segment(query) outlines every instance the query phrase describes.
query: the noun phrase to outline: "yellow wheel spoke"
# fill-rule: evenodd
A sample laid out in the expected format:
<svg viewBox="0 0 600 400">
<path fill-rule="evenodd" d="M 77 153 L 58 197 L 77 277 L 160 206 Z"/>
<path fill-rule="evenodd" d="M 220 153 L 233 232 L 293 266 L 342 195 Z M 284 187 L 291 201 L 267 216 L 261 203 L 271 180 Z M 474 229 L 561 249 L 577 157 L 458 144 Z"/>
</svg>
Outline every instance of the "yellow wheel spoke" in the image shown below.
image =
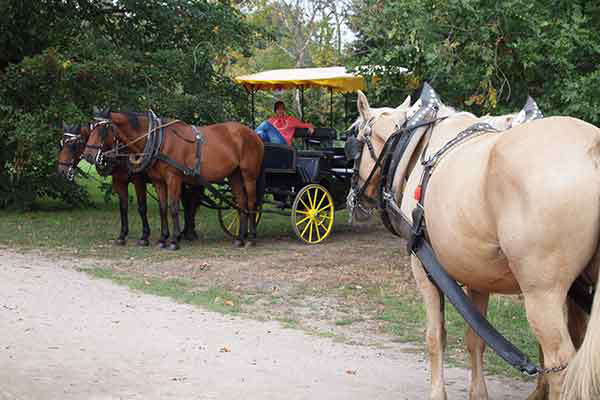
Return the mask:
<svg viewBox="0 0 600 400">
<path fill-rule="evenodd" d="M 327 197 L 327 193 L 323 193 L 323 196 L 316 207 L 314 207 L 318 210 L 323 202 Z"/>
<path fill-rule="evenodd" d="M 315 188 L 314 198 L 313 202 L 313 206 L 315 209 L 319 207 L 317 205 L 316 207 L 317 201 L 317 200 L 319 189 L 317 188 Z"/>
<path fill-rule="evenodd" d="M 310 218 L 311 217 L 307 216 L 305 217 L 301 220 L 297 222 L 296 221 L 296 225 L 300 225 L 301 224 L 306 220 Z"/>
<path fill-rule="evenodd" d="M 312 207 L 307 206 L 305 202 L 304 202 L 302 198 L 299 199 L 300 201 L 304 206 L 306 210 L 308 210 L 312 208 Z"/>
<path fill-rule="evenodd" d="M 313 200 L 311 196 L 310 190 L 307 190 L 306 193 L 307 198 L 308 196 L 308 200 L 310 205 L 310 209 L 313 209 L 314 207 Z"/>
<path fill-rule="evenodd" d="M 313 244 L 321 242 L 326 239 L 331 232 L 333 225 L 335 208 L 331 196 L 324 186 L 317 184 L 310 184 L 303 188 L 299 193 L 294 202 L 293 207 L 292 226 L 298 238 L 307 243 Z"/>
<path fill-rule="evenodd" d="M 330 203 L 324 206 L 324 207 L 317 210 L 317 211 L 315 212 L 320 213 L 328 208 L 331 208 L 332 206 L 332 204 Z"/>
<path fill-rule="evenodd" d="M 303 237 L 304 237 L 305 234 L 307 230 L 311 225 L 311 221 L 309 221 L 304 228 L 300 236 Z"/>
</svg>

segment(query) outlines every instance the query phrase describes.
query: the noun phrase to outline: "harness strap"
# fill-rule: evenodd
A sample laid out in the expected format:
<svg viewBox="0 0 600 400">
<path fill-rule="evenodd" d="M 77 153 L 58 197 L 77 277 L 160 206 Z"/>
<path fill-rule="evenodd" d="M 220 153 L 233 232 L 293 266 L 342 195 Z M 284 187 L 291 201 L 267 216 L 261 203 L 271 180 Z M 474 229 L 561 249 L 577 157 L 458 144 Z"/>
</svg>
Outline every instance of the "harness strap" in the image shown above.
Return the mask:
<svg viewBox="0 0 600 400">
<path fill-rule="evenodd" d="M 201 131 L 197 127 L 192 125 L 191 127 L 195 135 L 195 144 L 196 158 L 195 165 L 193 169 L 186 166 L 178 162 L 163 153 L 159 153 L 153 157 L 156 159 L 162 161 L 170 165 L 183 172 L 185 176 L 190 176 L 198 178 L 198 180 L 202 181 L 201 176 L 202 145 L 206 142 Z"/>
</svg>

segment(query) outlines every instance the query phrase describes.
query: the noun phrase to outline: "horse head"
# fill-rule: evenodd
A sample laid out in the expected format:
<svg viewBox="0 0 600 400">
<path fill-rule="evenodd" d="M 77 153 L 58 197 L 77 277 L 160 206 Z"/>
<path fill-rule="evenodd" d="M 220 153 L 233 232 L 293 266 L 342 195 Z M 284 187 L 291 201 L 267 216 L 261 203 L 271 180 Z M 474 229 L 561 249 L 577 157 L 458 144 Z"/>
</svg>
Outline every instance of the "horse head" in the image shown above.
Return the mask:
<svg viewBox="0 0 600 400">
<path fill-rule="evenodd" d="M 352 178 L 351 189 L 347 198 L 347 204 L 352 218 L 361 221 L 367 220 L 378 203 L 378 190 L 381 174 L 381 170 L 376 164 L 387 140 L 392 133 L 403 125 L 406 120 L 406 116 L 410 103 L 410 95 L 398 108 L 371 108 L 365 95 L 359 90 L 357 105 L 359 115 L 357 119 L 349 128 L 345 147 L 346 157 L 350 160 L 354 160 L 354 172 Z"/>
<path fill-rule="evenodd" d="M 59 144 L 58 165 L 58 173 L 70 181 L 74 180 L 76 168 L 82 157 L 88 137 L 90 133 L 90 129 L 89 125 L 65 125 L 63 122 L 63 136 Z"/>
<path fill-rule="evenodd" d="M 114 124 L 110 118 L 100 117 L 95 117 L 96 122 L 90 125 L 90 130 L 88 139 L 85 145 L 85 149 L 83 153 L 83 158 L 90 163 L 95 165 L 98 172 L 102 175 L 108 175 L 112 169 L 108 159 L 105 157 L 105 153 L 115 148 L 117 141 Z"/>
</svg>

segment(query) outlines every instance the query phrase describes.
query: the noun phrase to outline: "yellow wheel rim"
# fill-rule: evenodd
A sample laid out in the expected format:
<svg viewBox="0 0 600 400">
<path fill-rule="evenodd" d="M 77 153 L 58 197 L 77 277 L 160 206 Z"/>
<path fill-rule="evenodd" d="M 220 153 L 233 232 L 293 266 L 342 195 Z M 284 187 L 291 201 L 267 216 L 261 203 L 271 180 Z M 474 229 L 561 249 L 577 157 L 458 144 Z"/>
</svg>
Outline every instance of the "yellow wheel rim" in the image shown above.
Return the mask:
<svg viewBox="0 0 600 400">
<path fill-rule="evenodd" d="M 335 209 L 332 197 L 324 186 L 317 184 L 311 184 L 302 189 L 296 196 L 293 204 L 291 220 L 294 231 L 298 237 L 303 241 L 310 244 L 319 243 L 329 236 L 333 226 Z"/>
<path fill-rule="evenodd" d="M 240 221 L 239 216 L 237 210 L 233 209 L 229 209 L 221 210 L 219 208 L 218 213 L 219 219 L 221 226 L 226 234 L 231 237 L 234 238 L 239 235 L 240 225 Z M 258 227 L 262 214 L 259 210 L 256 214 L 256 224 Z"/>
</svg>

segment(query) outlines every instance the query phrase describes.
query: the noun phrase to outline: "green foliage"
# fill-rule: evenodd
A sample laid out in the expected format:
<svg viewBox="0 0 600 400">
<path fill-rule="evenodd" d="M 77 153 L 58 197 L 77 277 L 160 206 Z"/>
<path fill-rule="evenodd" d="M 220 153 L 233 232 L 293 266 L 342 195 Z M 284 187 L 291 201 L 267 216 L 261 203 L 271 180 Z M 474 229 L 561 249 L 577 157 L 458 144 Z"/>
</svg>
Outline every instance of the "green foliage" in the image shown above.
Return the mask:
<svg viewBox="0 0 600 400">
<path fill-rule="evenodd" d="M 87 1 L 50 0 L 40 1 L 4 0 L 0 41 L 0 171 L 0 207 L 11 205 L 28 208 L 40 196 L 58 197 L 73 202 L 80 201 L 85 193 L 61 180 L 55 175 L 57 145 L 62 134 L 62 123 L 87 123 L 91 119 L 93 107 L 127 111 L 146 111 L 150 106 L 161 116 L 178 118 L 190 123 L 205 124 L 233 120 L 249 121 L 246 105 L 246 94 L 229 79 L 218 73 L 216 66 L 223 54 L 233 51 L 246 55 L 256 33 L 239 12 L 225 3 L 205 0 L 176 0 L 167 2 L 155 0 Z"/>
<path fill-rule="evenodd" d="M 352 25 L 357 34 L 353 61 L 355 65 L 367 64 L 409 68 L 410 74 L 391 74 L 383 76 L 374 102 L 389 105 L 399 104 L 407 93 L 414 89 L 425 79 L 429 79 L 448 104 L 480 114 L 489 112 L 500 113 L 517 110 L 529 94 L 537 100 L 546 115 L 561 114 L 575 116 L 596 124 L 600 123 L 600 94 L 596 89 L 600 83 L 598 67 L 600 63 L 600 5 L 594 1 L 584 1 L 510 0 L 501 2 L 477 0 L 451 1 L 427 0 L 354 0 Z"/>
</svg>

